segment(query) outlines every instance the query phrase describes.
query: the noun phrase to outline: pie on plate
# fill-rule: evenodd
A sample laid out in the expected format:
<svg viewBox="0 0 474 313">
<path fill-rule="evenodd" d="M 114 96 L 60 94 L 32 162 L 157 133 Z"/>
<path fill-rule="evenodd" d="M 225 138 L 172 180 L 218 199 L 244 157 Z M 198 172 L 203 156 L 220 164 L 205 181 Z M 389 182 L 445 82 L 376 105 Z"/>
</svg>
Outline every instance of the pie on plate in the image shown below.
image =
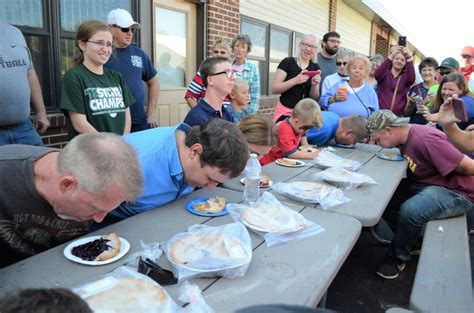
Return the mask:
<svg viewBox="0 0 474 313">
<path fill-rule="evenodd" d="M 170 260 L 176 264 L 185 267 L 195 270 L 219 270 L 228 267 L 236 267 L 244 264 L 249 254 L 243 242 L 235 238 L 225 235 L 217 233 L 210 233 L 208 234 L 197 234 L 187 235 L 177 239 L 171 244 L 170 253 Z M 216 269 L 209 268 L 209 264 L 220 264 Z"/>
<path fill-rule="evenodd" d="M 78 245 L 72 248 L 71 253 L 75 256 L 83 260 L 88 261 L 105 261 L 113 258 L 118 255 L 121 249 L 121 243 L 120 238 L 117 233 L 113 232 L 109 234 L 101 236 L 100 238 L 83 244 Z"/>
<path fill-rule="evenodd" d="M 401 155 L 393 153 L 379 153 L 379 156 L 382 158 L 390 160 L 401 160 L 404 158 Z"/>
<path fill-rule="evenodd" d="M 261 204 L 255 207 L 249 207 L 241 211 L 241 219 L 244 224 L 250 228 L 259 231 L 277 233 L 283 233 L 296 231 L 306 226 L 307 222 L 299 213 L 283 206 Z"/>
<path fill-rule="evenodd" d="M 116 280 L 115 286 L 104 291 L 100 292 L 85 299 L 92 311 L 97 312 L 162 312 L 169 304 L 169 299 L 162 287 L 144 279 L 134 278 L 113 278 L 114 282 Z M 88 288 L 93 288 L 92 284 L 100 284 L 100 280 L 92 283 Z M 82 294 L 79 289 L 78 294 Z"/>
<path fill-rule="evenodd" d="M 309 145 L 302 145 L 297 148 L 301 151 L 308 152 L 313 152 L 317 151 L 317 148 L 315 146 Z"/>
<path fill-rule="evenodd" d="M 282 158 L 278 159 L 274 162 L 280 165 L 291 167 L 300 167 L 305 165 L 306 164 L 302 161 L 297 160 L 293 159 L 285 158 Z"/>
<path fill-rule="evenodd" d="M 226 199 L 222 197 L 216 197 L 210 198 L 206 201 L 201 202 L 197 203 L 192 206 L 194 210 L 205 213 L 218 213 L 222 211 L 225 208 L 226 204 Z"/>
<path fill-rule="evenodd" d="M 270 187 L 273 183 L 268 175 L 262 174 L 261 177 L 260 186 L 261 188 L 265 188 Z M 241 183 L 245 185 L 245 178 L 241 178 L 240 181 Z"/>
</svg>

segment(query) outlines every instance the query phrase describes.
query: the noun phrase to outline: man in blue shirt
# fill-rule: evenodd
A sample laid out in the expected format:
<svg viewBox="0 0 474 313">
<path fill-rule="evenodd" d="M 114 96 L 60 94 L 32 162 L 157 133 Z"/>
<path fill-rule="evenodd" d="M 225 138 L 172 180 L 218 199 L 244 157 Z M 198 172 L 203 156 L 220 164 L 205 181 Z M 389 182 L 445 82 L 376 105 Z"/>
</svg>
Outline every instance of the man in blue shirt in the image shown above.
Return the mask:
<svg viewBox="0 0 474 313">
<path fill-rule="evenodd" d="M 326 111 L 321 111 L 322 117 L 323 125 L 320 129 L 314 128 L 310 129 L 306 136 L 309 144 L 317 146 L 325 146 L 331 139 L 335 138 L 336 143 L 346 145 L 352 145 L 365 139 L 368 135 L 366 125 L 367 120 L 361 116 L 353 115 L 340 118 L 337 113 Z"/>
<path fill-rule="evenodd" d="M 178 199 L 192 192 L 195 187 L 204 188 L 213 188 L 231 178 L 240 175 L 244 169 L 249 156 L 248 144 L 245 137 L 234 124 L 220 119 L 213 119 L 201 125 L 190 128 L 187 124 L 181 124 L 174 127 L 161 127 L 131 134 L 122 137 L 137 150 L 144 177 L 144 191 L 135 202 L 123 202 L 119 207 L 109 214 L 113 216 L 108 221 L 115 221 L 147 211 Z"/>
<path fill-rule="evenodd" d="M 114 43 L 115 49 L 105 66 L 121 73 L 124 78 L 127 85 L 136 101 L 130 108 L 132 120 L 131 132 L 157 127 L 157 120 L 156 109 L 159 93 L 159 83 L 156 69 L 154 68 L 150 59 L 143 50 L 131 44 L 135 30 L 140 28 L 140 24 L 134 21 L 130 13 L 122 9 L 114 9 L 108 15 L 108 23 L 114 35 Z M 145 112 L 145 92 L 142 80 L 148 85 L 148 93 L 147 112 Z"/>
<path fill-rule="evenodd" d="M 228 61 L 228 59 L 220 57 L 206 59 L 200 66 L 200 71 L 203 83 L 207 90 L 204 98 L 200 99 L 197 105 L 190 110 L 185 118 L 184 122 L 190 126 L 200 125 L 210 119 L 216 118 L 220 118 L 228 121 L 233 122 L 233 117 L 222 104 L 223 100 L 231 93 L 236 75 Z"/>
</svg>

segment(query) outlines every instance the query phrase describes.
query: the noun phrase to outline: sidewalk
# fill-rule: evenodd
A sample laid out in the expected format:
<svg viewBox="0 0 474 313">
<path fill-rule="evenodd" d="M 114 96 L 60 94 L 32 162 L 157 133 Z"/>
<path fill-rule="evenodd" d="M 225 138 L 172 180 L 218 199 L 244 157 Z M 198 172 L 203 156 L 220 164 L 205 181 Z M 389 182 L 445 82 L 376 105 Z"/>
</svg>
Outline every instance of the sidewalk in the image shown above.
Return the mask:
<svg viewBox="0 0 474 313">
<path fill-rule="evenodd" d="M 385 280 L 375 275 L 376 268 L 383 259 L 385 255 L 385 248 L 381 246 L 373 240 L 368 230 L 364 229 L 359 239 L 351 253 L 328 290 L 328 294 L 326 308 L 346 313 L 381 313 L 392 307 L 399 307 L 406 308 L 408 307 L 412 284 L 415 275 L 418 256 L 413 257 L 404 270 L 396 280 Z M 474 264 L 474 236 L 471 235 L 469 239 L 470 254 L 471 260 L 471 270 Z M 474 284 L 474 273 L 473 276 L 473 286 Z"/>
</svg>

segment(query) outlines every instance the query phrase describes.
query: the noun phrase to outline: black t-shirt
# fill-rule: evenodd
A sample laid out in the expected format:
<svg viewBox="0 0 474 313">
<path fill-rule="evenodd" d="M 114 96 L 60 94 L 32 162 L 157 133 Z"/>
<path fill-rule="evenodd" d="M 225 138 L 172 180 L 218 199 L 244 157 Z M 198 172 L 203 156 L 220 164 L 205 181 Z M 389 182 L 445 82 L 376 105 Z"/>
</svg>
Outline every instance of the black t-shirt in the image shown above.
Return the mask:
<svg viewBox="0 0 474 313">
<path fill-rule="evenodd" d="M 293 109 L 300 100 L 304 98 L 308 98 L 310 93 L 311 87 L 311 78 L 306 83 L 294 86 L 280 95 L 280 101 L 284 106 L 288 108 Z M 287 74 L 285 81 L 287 81 L 297 76 L 302 70 L 298 64 L 296 58 L 292 57 L 288 57 L 283 59 L 278 66 L 278 68 L 286 72 Z M 309 66 L 303 70 L 315 71 L 320 69 L 319 65 L 310 61 Z"/>
</svg>

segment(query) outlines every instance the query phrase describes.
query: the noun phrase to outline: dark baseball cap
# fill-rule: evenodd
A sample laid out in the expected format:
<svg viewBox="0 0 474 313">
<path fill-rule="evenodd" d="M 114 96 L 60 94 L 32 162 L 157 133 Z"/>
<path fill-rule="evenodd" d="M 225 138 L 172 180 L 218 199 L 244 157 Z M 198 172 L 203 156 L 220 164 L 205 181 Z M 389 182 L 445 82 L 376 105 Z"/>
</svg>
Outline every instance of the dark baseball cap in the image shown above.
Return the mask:
<svg viewBox="0 0 474 313">
<path fill-rule="evenodd" d="M 453 58 L 449 57 L 445 59 L 444 59 L 439 66 L 438 69 L 443 67 L 446 68 L 452 69 L 459 70 L 460 66 L 458 61 Z"/>
</svg>

